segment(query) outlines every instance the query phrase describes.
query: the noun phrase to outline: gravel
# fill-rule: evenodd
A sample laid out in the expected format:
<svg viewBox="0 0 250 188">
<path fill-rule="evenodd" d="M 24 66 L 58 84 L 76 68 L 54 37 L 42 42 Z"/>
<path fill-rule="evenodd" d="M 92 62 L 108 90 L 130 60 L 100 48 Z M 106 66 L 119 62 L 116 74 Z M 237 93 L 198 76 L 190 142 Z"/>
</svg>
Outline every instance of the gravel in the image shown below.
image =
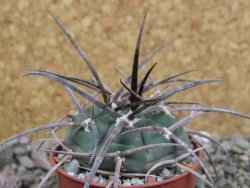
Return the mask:
<svg viewBox="0 0 250 188">
<path fill-rule="evenodd" d="M 46 174 L 48 169 L 52 167 L 51 166 L 46 155 L 32 149 L 33 144 L 31 144 L 31 141 L 26 138 L 22 138 L 12 142 L 0 148 L 0 188 L 36 188 Z M 53 175 L 46 183 L 43 188 L 56 188 L 55 175 Z M 33 155 L 34 152 L 41 155 Z"/>
<path fill-rule="evenodd" d="M 218 139 L 223 146 L 228 152 L 230 156 L 228 156 L 218 147 L 212 143 L 208 143 L 209 147 L 208 151 L 214 161 L 218 176 L 216 177 L 214 172 L 212 169 L 212 165 L 209 165 L 207 160 L 206 163 L 208 164 L 208 168 L 211 173 L 214 180 L 218 188 L 246 188 L 250 187 L 250 138 L 245 137 L 239 134 L 236 134 L 231 137 L 222 139 Z M 202 182 L 198 180 L 197 188 L 203 188 L 208 187 Z"/>
<path fill-rule="evenodd" d="M 242 135 L 236 134 L 228 138 L 218 139 L 223 146 L 228 152 L 229 156 L 218 146 L 210 142 L 205 143 L 209 146 L 208 151 L 214 161 L 217 174 L 217 179 L 212 166 L 206 158 L 204 162 L 207 164 L 207 167 L 213 178 L 217 187 L 220 188 L 234 188 L 238 187 L 242 188 L 246 188 L 250 187 L 250 138 L 245 137 Z M 13 142 L 0 149 L 0 188 L 35 188 L 46 174 L 50 166 L 45 154 L 39 153 L 39 155 L 32 154 L 31 142 L 26 140 L 26 141 L 21 140 Z M 67 167 L 68 171 L 74 171 L 68 173 L 79 178 L 85 178 L 86 174 L 82 171 L 78 172 L 78 168 L 74 168 L 79 165 L 75 159 L 69 164 L 64 166 Z M 138 178 L 132 178 L 130 179 L 124 179 L 122 183 L 128 185 L 143 184 L 142 180 Z M 46 183 L 43 188 L 56 188 L 55 176 L 53 175 Z M 165 178 L 168 176 L 172 176 L 169 170 L 165 169 L 159 173 Z M 208 186 L 198 179 L 196 188 L 207 188 Z M 108 181 L 108 178 L 97 176 L 95 181 L 104 183 Z M 201 173 L 205 176 L 202 170 Z"/>
</svg>

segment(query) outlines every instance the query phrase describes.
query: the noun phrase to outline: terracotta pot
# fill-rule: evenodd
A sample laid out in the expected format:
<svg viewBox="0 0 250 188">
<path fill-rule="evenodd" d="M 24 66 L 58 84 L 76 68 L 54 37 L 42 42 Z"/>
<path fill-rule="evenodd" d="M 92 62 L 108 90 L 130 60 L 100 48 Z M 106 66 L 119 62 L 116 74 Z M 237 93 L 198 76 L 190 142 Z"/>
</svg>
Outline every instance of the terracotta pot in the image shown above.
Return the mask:
<svg viewBox="0 0 250 188">
<path fill-rule="evenodd" d="M 137 185 L 129 186 L 118 186 L 121 188 L 194 188 L 195 186 L 196 181 L 196 177 L 192 174 L 188 172 L 185 172 L 175 177 L 152 184 Z M 56 172 L 58 188 L 82 188 L 84 184 L 85 181 L 83 180 L 78 179 L 72 176 L 67 174 L 62 168 L 57 168 Z M 104 188 L 107 186 L 102 184 L 92 183 L 90 188 Z M 56 154 L 55 153 L 51 153 L 50 158 L 52 165 L 56 164 L 55 158 Z M 192 169 L 196 169 L 200 166 L 198 162 L 191 166 Z M 202 152 L 201 149 L 198 153 L 199 158 L 202 158 Z M 59 146 L 55 148 L 57 149 L 55 150 L 61 150 L 60 146 Z"/>
</svg>

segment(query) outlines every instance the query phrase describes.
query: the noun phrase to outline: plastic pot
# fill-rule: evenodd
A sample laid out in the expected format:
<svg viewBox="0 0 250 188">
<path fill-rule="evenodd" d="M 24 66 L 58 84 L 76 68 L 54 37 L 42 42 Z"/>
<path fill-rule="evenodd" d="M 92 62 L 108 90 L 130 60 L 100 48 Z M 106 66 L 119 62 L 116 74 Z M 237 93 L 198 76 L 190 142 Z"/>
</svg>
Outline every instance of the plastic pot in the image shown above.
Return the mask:
<svg viewBox="0 0 250 188">
<path fill-rule="evenodd" d="M 196 177 L 192 174 L 187 171 L 175 177 L 152 184 L 135 185 L 129 186 L 118 186 L 121 188 L 194 188 L 195 186 L 196 181 Z M 85 181 L 81 179 L 78 179 L 66 173 L 63 169 L 59 167 L 56 171 L 57 180 L 58 188 L 82 188 L 84 184 Z M 104 188 L 107 186 L 103 184 L 92 183 L 90 188 Z M 55 159 L 56 155 L 55 153 L 51 153 L 50 158 L 52 165 L 55 165 L 56 163 Z M 199 164 L 198 162 L 189 168 L 195 169 L 199 168 Z M 201 149 L 198 153 L 199 158 L 202 158 L 202 152 Z M 56 150 L 60 151 L 61 147 L 57 145 Z"/>
</svg>

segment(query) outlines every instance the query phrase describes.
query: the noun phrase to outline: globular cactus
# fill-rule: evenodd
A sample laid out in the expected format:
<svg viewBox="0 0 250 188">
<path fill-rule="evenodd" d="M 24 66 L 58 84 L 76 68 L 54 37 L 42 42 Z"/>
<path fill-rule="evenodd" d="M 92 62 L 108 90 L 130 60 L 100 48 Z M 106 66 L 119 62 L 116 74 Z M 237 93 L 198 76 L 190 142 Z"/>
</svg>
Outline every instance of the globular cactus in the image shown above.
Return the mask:
<svg viewBox="0 0 250 188">
<path fill-rule="evenodd" d="M 118 97 L 116 97 L 116 101 L 111 101 L 113 96 L 114 99 L 116 95 L 108 97 L 110 101 L 106 101 L 107 108 L 118 105 L 115 102 L 122 101 L 119 106 L 127 105 L 128 106 L 119 110 L 119 108 L 114 108 L 115 112 L 119 115 L 115 117 L 96 106 L 92 112 L 90 107 L 85 110 L 86 111 L 81 112 L 72 118 L 72 122 L 83 122 L 88 119 L 95 124 L 98 135 L 98 142 L 96 146 L 95 145 L 97 138 L 90 127 L 86 132 L 86 128 L 72 127 L 68 130 L 64 144 L 74 151 L 86 153 L 95 153 L 95 150 L 99 151 L 105 141 L 112 133 L 120 116 L 125 116 L 139 108 L 140 105 L 129 106 L 132 104 L 144 100 L 143 95 L 144 86 L 152 70 L 156 64 L 152 66 L 150 70 L 146 74 L 139 88 L 137 81 L 139 53 L 140 42 L 146 17 L 146 13 L 141 25 L 141 29 L 138 38 L 132 71 L 131 86 L 131 90 L 127 88 L 124 94 L 122 91 Z M 168 128 L 176 122 L 176 118 L 165 109 L 161 111 L 154 111 L 143 114 L 137 118 L 131 117 L 133 118 L 128 119 L 130 125 L 124 127 L 121 132 L 116 135 L 107 152 L 120 152 L 154 144 L 165 143 L 175 143 L 175 141 L 170 139 L 166 139 L 163 135 L 159 135 L 156 131 L 138 132 L 130 132 L 123 134 L 125 132 L 133 128 L 140 128 L 150 126 L 155 126 L 163 128 Z M 162 148 L 156 148 L 145 151 L 135 153 L 126 157 L 122 165 L 122 171 L 132 172 L 145 173 L 154 165 L 160 161 L 175 158 L 185 152 L 183 148 L 173 145 L 173 146 Z M 182 126 L 172 132 L 189 146 L 191 146 L 187 133 L 184 130 Z M 114 159 L 105 159 L 101 164 L 100 168 L 107 170 L 115 170 L 115 163 Z M 90 163 L 90 159 L 84 158 L 80 159 L 80 162 L 85 166 Z M 103 96 L 108 95 L 104 88 Z M 126 88 L 125 84 L 121 82 L 124 88 Z"/>
<path fill-rule="evenodd" d="M 167 45 L 166 44 L 159 46 L 139 62 L 140 45 L 145 21 L 147 13 L 145 15 L 141 25 L 137 41 L 131 75 L 126 75 L 117 69 L 124 77 L 124 81 L 120 81 L 122 86 L 115 92 L 111 91 L 101 80 L 91 62 L 57 17 L 51 13 L 52 16 L 88 66 L 94 77 L 93 82 L 82 79 L 62 75 L 46 71 L 38 70 L 29 71 L 26 75 L 38 75 L 47 77 L 63 85 L 66 89 L 72 99 L 78 110 L 76 115 L 71 116 L 70 120 L 42 126 L 13 136 L 1 143 L 1 145 L 11 140 L 37 131 L 49 129 L 53 131 L 58 128 L 69 126 L 63 145 L 69 151 L 54 151 L 52 152 L 64 153 L 77 157 L 83 166 L 91 168 L 89 176 L 85 183 L 84 188 L 88 188 L 98 169 L 109 170 L 114 170 L 114 187 L 118 187 L 118 180 L 120 171 L 134 173 L 148 174 L 164 165 L 175 165 L 186 170 L 189 169 L 178 162 L 191 156 L 201 165 L 207 176 L 207 180 L 198 175 L 211 187 L 215 187 L 212 178 L 204 165 L 195 152 L 205 148 L 194 148 L 190 138 L 190 134 L 196 134 L 211 139 L 207 136 L 199 132 L 193 131 L 187 131 L 184 126 L 194 118 L 207 112 L 214 112 L 227 113 L 243 117 L 250 119 L 250 116 L 235 111 L 224 109 L 204 106 L 194 102 L 176 101 L 168 101 L 169 97 L 177 93 L 200 85 L 217 82 L 221 82 L 221 80 L 214 79 L 210 80 L 188 80 L 181 77 L 182 76 L 193 71 L 193 70 L 180 73 L 162 80 L 156 81 L 152 78 L 151 73 L 156 64 L 147 70 L 145 65 L 151 57 L 157 52 Z M 85 108 L 81 105 L 71 91 L 76 92 L 92 103 Z M 191 111 L 190 115 L 178 121 L 172 113 L 173 112 Z M 81 87 L 77 86 L 76 84 L 86 87 L 93 90 L 97 93 L 102 95 L 103 101 L 96 98 L 94 94 L 86 91 Z M 138 69 L 143 68 L 147 71 L 142 80 L 138 82 Z M 164 92 L 166 88 L 180 82 L 184 84 Z M 177 107 L 179 104 L 192 105 L 192 106 Z M 130 82 L 131 87 L 126 86 Z"/>
<path fill-rule="evenodd" d="M 134 122 L 131 120 L 132 124 L 131 127 L 127 127 L 123 129 L 110 146 L 108 152 L 112 153 L 113 152 L 122 151 L 153 144 L 166 143 L 176 143 L 170 139 L 169 140 L 155 131 L 143 132 L 130 132 L 123 134 L 122 133 L 132 129 L 150 126 L 158 126 L 163 128 L 167 128 L 175 123 L 176 123 L 176 118 L 164 112 L 150 112 L 141 116 L 138 121 Z M 146 173 L 152 166 L 161 161 L 175 158 L 185 152 L 182 147 L 173 146 L 169 147 L 152 149 L 148 151 L 139 152 L 133 155 L 126 157 L 122 165 L 122 170 L 128 172 Z M 87 131 L 82 128 L 76 127 L 69 127 L 65 141 L 65 145 L 72 149 L 74 151 L 86 153 L 93 153 L 95 145 L 95 138 L 91 128 Z M 93 114 L 92 120 L 95 124 L 97 128 L 99 138 L 98 147 L 98 151 L 108 134 L 110 135 L 116 123 L 116 118 L 113 117 L 97 108 L 96 108 Z M 183 127 L 178 127 L 173 133 L 190 146 L 190 142 L 186 132 L 184 131 Z M 115 170 L 115 161 L 112 159 L 105 159 L 100 166 L 101 169 L 110 170 Z M 85 120 L 79 114 L 73 117 L 73 121 L 81 122 Z M 89 158 L 83 158 L 78 160 L 80 160 L 85 167 L 89 164 Z M 91 108 L 87 108 L 85 113 L 90 119 L 91 113 Z"/>
</svg>

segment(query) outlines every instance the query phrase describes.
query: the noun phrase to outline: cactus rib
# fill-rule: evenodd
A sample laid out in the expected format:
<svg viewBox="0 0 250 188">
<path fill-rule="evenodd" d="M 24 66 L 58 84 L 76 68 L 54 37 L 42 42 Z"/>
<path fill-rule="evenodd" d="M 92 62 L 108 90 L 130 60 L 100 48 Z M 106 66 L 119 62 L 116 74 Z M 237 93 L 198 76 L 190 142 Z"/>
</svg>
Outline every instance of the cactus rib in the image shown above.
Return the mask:
<svg viewBox="0 0 250 188">
<path fill-rule="evenodd" d="M 118 123 L 117 124 L 112 133 L 108 137 L 105 141 L 105 142 L 98 153 L 97 157 L 96 157 L 93 165 L 90 172 L 89 176 L 86 180 L 85 185 L 84 183 L 84 188 L 89 188 L 90 185 L 92 180 L 95 175 L 97 170 L 101 164 L 103 160 L 104 156 L 104 155 L 108 150 L 113 141 L 116 137 L 122 130 L 124 127 L 128 126 L 128 122 L 123 120 Z"/>
</svg>

